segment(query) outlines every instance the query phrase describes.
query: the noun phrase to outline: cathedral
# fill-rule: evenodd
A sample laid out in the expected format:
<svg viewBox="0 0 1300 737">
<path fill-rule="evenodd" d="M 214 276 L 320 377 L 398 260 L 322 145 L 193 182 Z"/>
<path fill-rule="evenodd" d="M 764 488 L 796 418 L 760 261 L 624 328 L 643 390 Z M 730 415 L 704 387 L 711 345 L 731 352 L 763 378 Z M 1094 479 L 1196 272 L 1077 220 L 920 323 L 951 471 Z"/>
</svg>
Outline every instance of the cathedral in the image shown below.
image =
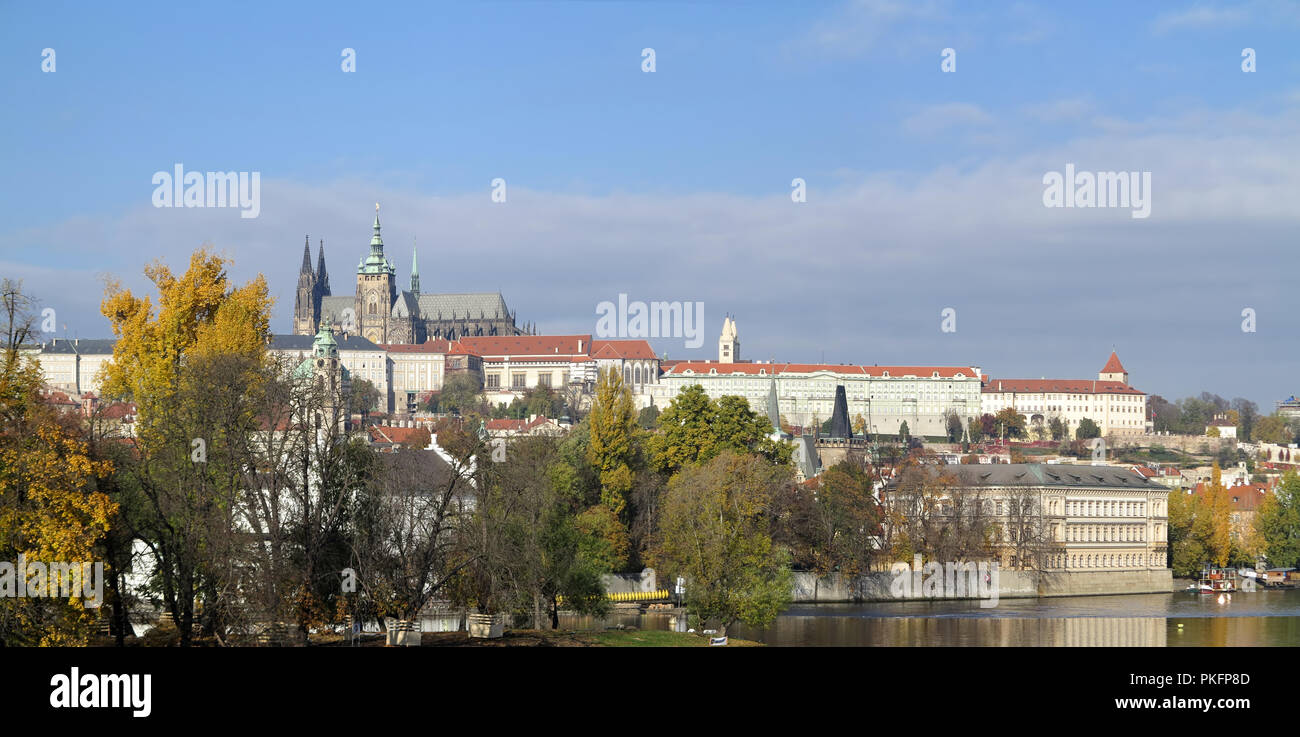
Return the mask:
<svg viewBox="0 0 1300 737">
<path fill-rule="evenodd" d="M 408 291 L 399 289 L 395 268 L 385 255 L 379 218 L 379 207 L 377 203 L 369 254 L 358 262 L 354 295 L 332 295 L 321 242 L 316 268 L 312 268 L 308 241 L 304 244 L 303 259 L 298 281 L 292 332 L 297 335 L 316 335 L 322 321 L 341 334 L 358 335 L 376 344 L 418 344 L 433 339 L 457 340 L 468 336 L 509 336 L 535 334 L 535 329 L 517 327 L 515 314 L 509 311 L 500 293 L 432 294 L 421 293 L 417 259 L 414 250 Z"/>
</svg>

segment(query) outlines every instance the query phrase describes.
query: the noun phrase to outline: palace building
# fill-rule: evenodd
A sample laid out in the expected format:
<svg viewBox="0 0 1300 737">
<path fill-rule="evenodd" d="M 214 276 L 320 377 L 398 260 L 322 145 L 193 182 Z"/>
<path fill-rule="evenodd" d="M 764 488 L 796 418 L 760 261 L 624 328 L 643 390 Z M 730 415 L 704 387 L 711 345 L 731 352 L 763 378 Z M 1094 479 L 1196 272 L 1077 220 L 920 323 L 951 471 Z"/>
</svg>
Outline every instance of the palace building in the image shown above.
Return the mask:
<svg viewBox="0 0 1300 737">
<path fill-rule="evenodd" d="M 1097 424 L 1103 436 L 1130 436 L 1143 434 L 1150 431 L 1147 409 L 1147 395 L 1129 385 L 1129 375 L 1121 363 L 1116 353 L 1112 353 L 1096 379 L 986 379 L 982 391 L 982 412 L 993 415 L 1009 406 L 1027 418 L 1026 430 L 1032 433 L 1035 427 L 1046 427 L 1054 417 L 1062 421 L 1070 437 L 1074 437 L 1080 422 L 1087 417 Z"/>
<path fill-rule="evenodd" d="M 720 337 L 718 361 L 679 360 L 663 362 L 663 372 L 656 382 L 635 390 L 663 408 L 686 387 L 699 384 L 713 400 L 725 395 L 742 395 L 756 412 L 772 407 L 791 424 L 804 425 L 823 422 L 833 416 L 838 387 L 843 387 L 846 409 L 852 427 L 861 427 L 869 434 L 898 434 L 904 422 L 913 436 L 945 436 L 948 414 L 956 414 L 964 424 L 981 412 L 981 372 L 978 366 L 898 366 L 759 362 L 742 360 L 739 355 L 740 343 L 735 319 L 726 317 Z"/>
<path fill-rule="evenodd" d="M 314 336 L 322 319 L 327 320 L 339 334 L 358 335 L 376 344 L 417 344 L 436 339 L 453 341 L 470 336 L 511 336 L 531 334 L 534 330 L 520 328 L 500 293 L 425 293 L 421 291 L 417 254 L 413 251 L 409 289 L 400 290 L 395 267 L 385 254 L 377 206 L 369 252 L 357 265 L 354 295 L 332 295 L 321 242 L 315 269 L 311 264 L 309 241 L 305 242 L 295 301 L 293 334 Z"/>
</svg>

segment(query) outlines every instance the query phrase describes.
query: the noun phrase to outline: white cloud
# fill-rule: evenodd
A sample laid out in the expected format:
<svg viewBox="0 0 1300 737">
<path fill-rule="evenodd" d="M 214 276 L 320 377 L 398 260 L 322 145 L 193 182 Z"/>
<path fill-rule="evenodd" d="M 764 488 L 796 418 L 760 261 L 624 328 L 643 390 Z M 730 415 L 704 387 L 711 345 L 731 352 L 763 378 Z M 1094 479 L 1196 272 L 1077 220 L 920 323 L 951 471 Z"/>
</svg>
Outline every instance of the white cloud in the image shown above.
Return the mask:
<svg viewBox="0 0 1300 737">
<path fill-rule="evenodd" d="M 1024 109 L 1027 114 L 1037 120 L 1050 123 L 1068 121 L 1077 121 L 1082 119 L 1092 112 L 1093 108 L 1092 104 L 1086 100 L 1079 98 L 1072 98 L 1028 105 Z"/>
<path fill-rule="evenodd" d="M 501 291 L 521 318 L 550 333 L 593 331 L 596 304 L 626 292 L 632 299 L 704 301 L 708 331 L 716 330 L 724 311 L 738 314 L 748 356 L 768 358 L 893 363 L 977 363 L 995 374 L 1087 376 L 1113 343 L 1146 374 L 1134 376 L 1140 389 L 1167 394 L 1257 392 L 1256 401 L 1291 392 L 1296 352 L 1293 287 L 1295 192 L 1300 190 L 1300 143 L 1290 113 L 1268 116 L 1200 111 L 1086 129 L 1066 141 L 917 174 L 840 172 L 825 180 L 810 178 L 808 203 L 791 203 L 787 190 L 760 197 L 703 193 L 588 196 L 510 189 L 508 204 L 492 204 L 486 192 L 434 198 L 409 185 L 357 180 L 306 183 L 265 178 L 261 217 L 243 221 L 235 210 L 137 208 L 109 218 L 80 217 L 61 224 L 0 233 L 1 272 L 18 277 L 80 337 L 106 337 L 110 331 L 98 311 L 101 271 L 115 272 L 128 286 L 143 287 L 142 267 L 157 256 L 182 269 L 191 251 L 206 241 L 235 259 L 231 277 L 240 282 L 264 272 L 277 299 L 273 327 L 288 330 L 304 234 L 324 239 L 334 293 L 351 294 L 356 261 L 368 251 L 374 200 L 382 202 L 383 239 L 405 287 L 413 238 L 418 236 L 423 291 Z M 1047 209 L 1041 205 L 1043 173 L 1062 170 L 1067 162 L 1088 171 L 1152 171 L 1154 192 L 1151 218 L 1137 221 L 1121 210 Z M 1261 331 L 1243 340 L 1237 316 L 1247 303 L 1259 311 Z M 958 307 L 959 333 L 939 333 L 939 310 Z M 688 355 L 679 340 L 655 343 L 674 358 Z M 962 114 L 973 124 L 988 124 L 987 113 L 973 107 Z M 1220 289 L 1228 277 L 1249 281 L 1249 290 Z M 1194 375 L 1185 360 L 1187 345 L 1198 346 Z"/>
<path fill-rule="evenodd" d="M 906 133 L 926 135 L 954 128 L 989 125 L 994 121 L 994 117 L 975 104 L 953 102 L 931 105 L 906 118 L 901 126 Z"/>
<path fill-rule="evenodd" d="M 1202 5 L 1188 9 L 1163 13 L 1153 19 L 1152 28 L 1155 33 L 1162 33 L 1190 29 L 1219 28 L 1244 22 L 1249 16 L 1244 7 L 1217 7 Z"/>
</svg>

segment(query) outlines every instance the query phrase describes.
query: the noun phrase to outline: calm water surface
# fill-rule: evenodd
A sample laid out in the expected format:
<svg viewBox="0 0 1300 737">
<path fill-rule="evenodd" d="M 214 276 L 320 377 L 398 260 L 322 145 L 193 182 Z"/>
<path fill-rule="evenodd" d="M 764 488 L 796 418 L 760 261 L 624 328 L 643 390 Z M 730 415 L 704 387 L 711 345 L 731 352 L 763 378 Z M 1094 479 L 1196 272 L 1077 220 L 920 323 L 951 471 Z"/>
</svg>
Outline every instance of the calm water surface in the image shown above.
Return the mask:
<svg viewBox="0 0 1300 737">
<path fill-rule="evenodd" d="M 770 627 L 759 631 L 736 624 L 728 634 L 782 646 L 1300 646 L 1300 590 L 1276 591 L 1240 592 L 1221 605 L 1216 597 L 1191 593 L 1000 600 L 995 608 L 981 609 L 975 601 L 946 601 L 803 605 L 792 606 Z M 670 629 L 670 615 L 665 613 L 613 614 L 605 623 L 652 629 Z M 561 627 L 583 629 L 595 626 L 589 617 L 561 617 Z"/>
</svg>

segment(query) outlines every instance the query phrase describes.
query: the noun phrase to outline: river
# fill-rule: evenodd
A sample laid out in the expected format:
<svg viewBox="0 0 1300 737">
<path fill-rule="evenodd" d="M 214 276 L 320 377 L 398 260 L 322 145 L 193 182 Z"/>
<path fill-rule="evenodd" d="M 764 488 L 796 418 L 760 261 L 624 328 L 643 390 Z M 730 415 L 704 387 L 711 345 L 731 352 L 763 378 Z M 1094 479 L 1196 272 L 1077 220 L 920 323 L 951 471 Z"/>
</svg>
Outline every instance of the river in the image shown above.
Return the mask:
<svg viewBox="0 0 1300 737">
<path fill-rule="evenodd" d="M 787 610 L 768 628 L 758 630 L 735 624 L 728 634 L 780 646 L 1300 646 L 1300 590 L 1238 592 L 1219 604 L 1217 596 L 1185 593 L 1020 599 L 1001 599 L 994 608 L 980 608 L 978 601 L 941 601 L 795 605 Z M 660 613 L 616 613 L 606 620 L 607 627 L 620 624 L 648 629 L 670 629 L 670 614 Z M 561 617 L 561 628 L 588 629 L 595 624 L 589 617 Z"/>
</svg>

